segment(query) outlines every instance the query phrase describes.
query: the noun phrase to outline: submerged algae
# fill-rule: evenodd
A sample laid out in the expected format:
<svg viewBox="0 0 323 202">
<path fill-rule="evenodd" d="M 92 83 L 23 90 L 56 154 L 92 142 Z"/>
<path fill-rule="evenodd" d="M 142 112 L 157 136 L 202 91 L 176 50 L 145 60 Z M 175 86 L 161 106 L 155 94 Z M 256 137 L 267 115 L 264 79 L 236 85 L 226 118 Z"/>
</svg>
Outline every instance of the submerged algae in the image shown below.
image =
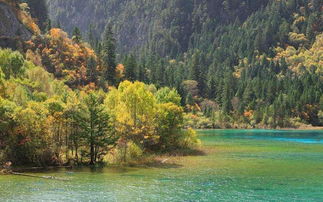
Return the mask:
<svg viewBox="0 0 323 202">
<path fill-rule="evenodd" d="M 321 201 L 323 197 L 323 144 L 313 144 L 306 141 L 311 139 L 319 141 L 323 139 L 323 131 L 308 131 L 304 132 L 294 131 L 285 132 L 277 131 L 251 130 L 210 130 L 199 132 L 207 155 L 182 157 L 175 157 L 171 160 L 182 166 L 171 168 L 164 167 L 144 168 L 104 168 L 94 171 L 86 168 L 70 171 L 63 169 L 45 174 L 59 177 L 69 177 L 73 180 L 66 182 L 52 182 L 13 176 L 0 176 L 0 198 L 9 201 L 38 201 L 42 200 L 65 201 L 197 201 L 289 201 Z M 294 139 L 304 139 L 305 141 L 294 141 Z M 40 176 L 44 173 L 35 173 Z"/>
</svg>

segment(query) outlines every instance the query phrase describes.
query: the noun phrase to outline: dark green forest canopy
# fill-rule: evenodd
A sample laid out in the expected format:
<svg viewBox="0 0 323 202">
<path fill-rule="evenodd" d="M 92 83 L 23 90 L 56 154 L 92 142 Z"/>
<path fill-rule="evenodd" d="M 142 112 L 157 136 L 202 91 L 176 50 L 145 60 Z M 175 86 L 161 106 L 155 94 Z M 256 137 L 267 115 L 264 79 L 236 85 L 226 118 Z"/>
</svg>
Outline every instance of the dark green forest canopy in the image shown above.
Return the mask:
<svg viewBox="0 0 323 202">
<path fill-rule="evenodd" d="M 84 33 L 91 44 L 96 47 L 101 38 L 100 34 L 107 24 L 112 25 L 117 47 L 119 62 L 125 65 L 127 78 L 133 80 L 139 80 L 159 86 L 169 86 L 176 87 L 184 98 L 181 104 L 190 104 L 197 103 L 205 112 L 211 116 L 210 110 L 214 112 L 214 106 L 238 122 L 246 122 L 253 125 L 261 124 L 275 126 L 290 126 L 292 118 L 316 125 L 322 124 L 322 76 L 322 64 L 318 55 L 314 56 L 313 52 L 320 52 L 322 48 L 322 2 L 318 0 L 251 1 L 219 0 L 215 1 L 199 0 L 181 0 L 161 1 L 155 0 L 145 1 L 141 0 L 131 1 L 102 1 L 98 0 L 84 1 L 75 1 L 52 0 L 48 2 L 50 15 L 53 20 L 60 23 L 64 29 L 71 31 L 75 27 L 79 27 Z M 252 113 L 252 120 L 247 115 Z M 183 82 L 188 80 L 193 82 Z"/>
<path fill-rule="evenodd" d="M 169 1 L 155 0 L 143 1 L 145 0 L 133 0 L 135 1 L 123 0 L 118 1 L 110 0 L 70 0 L 66 1 L 62 0 L 53 0 L 48 1 L 49 9 L 49 13 L 53 21 L 60 24 L 67 31 L 71 33 L 74 27 L 77 26 L 86 34 L 91 28 L 98 38 L 103 32 L 106 24 L 111 23 L 113 26 L 119 46 L 119 50 L 129 52 L 139 47 L 146 46 L 163 45 L 160 53 L 164 56 L 171 54 L 174 56 L 179 53 L 187 51 L 196 34 L 202 33 L 204 27 L 208 27 L 214 29 L 216 25 L 228 24 L 237 21 L 244 21 L 250 14 L 266 5 L 269 0 L 258 0 L 254 1 L 246 0 L 240 1 L 232 0 L 211 0 L 173 0 Z"/>
</svg>

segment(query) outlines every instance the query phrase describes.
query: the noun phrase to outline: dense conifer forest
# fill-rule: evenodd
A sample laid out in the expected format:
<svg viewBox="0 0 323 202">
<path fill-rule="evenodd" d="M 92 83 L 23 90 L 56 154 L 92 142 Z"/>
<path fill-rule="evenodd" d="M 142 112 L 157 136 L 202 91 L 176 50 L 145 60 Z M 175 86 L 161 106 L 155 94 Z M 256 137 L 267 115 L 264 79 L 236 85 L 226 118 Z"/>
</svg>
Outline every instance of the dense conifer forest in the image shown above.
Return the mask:
<svg viewBox="0 0 323 202">
<path fill-rule="evenodd" d="M 155 0 L 145 1 L 141 0 L 129 1 L 103 1 L 97 0 L 85 1 L 71 1 L 54 0 L 48 1 L 49 13 L 54 24 L 58 24 L 71 33 L 75 27 L 81 28 L 84 37 L 98 53 L 101 52 L 104 36 L 100 34 L 108 25 L 114 34 L 118 61 L 124 65 L 127 79 L 138 80 L 160 86 L 168 86 L 176 88 L 183 98 L 182 104 L 189 113 L 187 124 L 204 128 L 209 127 L 296 127 L 303 124 L 322 125 L 322 55 L 323 39 L 322 0 L 268 0 L 250 1 L 220 0 L 209 1 L 205 0 L 183 0 L 161 1 Z"/>
<path fill-rule="evenodd" d="M 200 144 L 192 128 L 280 128 L 323 125 L 323 84 L 322 80 L 323 66 L 323 5 L 321 0 L 167 0 L 49 0 L 0 0 L 0 11 L 5 10 L 0 28 L 0 48 L 0 160 L 9 160 L 22 165 L 53 165 L 110 162 L 126 162 L 148 154 L 193 152 Z"/>
</svg>

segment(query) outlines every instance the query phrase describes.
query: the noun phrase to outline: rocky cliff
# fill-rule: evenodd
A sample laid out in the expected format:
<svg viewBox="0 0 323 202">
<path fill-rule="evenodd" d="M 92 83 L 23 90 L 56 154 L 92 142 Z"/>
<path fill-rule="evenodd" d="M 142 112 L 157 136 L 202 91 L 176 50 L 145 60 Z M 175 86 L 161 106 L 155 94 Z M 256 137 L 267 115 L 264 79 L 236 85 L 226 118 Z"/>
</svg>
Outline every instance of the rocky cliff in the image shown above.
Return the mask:
<svg viewBox="0 0 323 202">
<path fill-rule="evenodd" d="M 7 48 L 17 49 L 22 43 L 20 42 L 28 40 L 31 38 L 32 34 L 26 27 L 25 25 L 24 25 L 19 21 L 15 11 L 11 6 L 5 3 L 0 2 L 0 47 Z"/>
</svg>

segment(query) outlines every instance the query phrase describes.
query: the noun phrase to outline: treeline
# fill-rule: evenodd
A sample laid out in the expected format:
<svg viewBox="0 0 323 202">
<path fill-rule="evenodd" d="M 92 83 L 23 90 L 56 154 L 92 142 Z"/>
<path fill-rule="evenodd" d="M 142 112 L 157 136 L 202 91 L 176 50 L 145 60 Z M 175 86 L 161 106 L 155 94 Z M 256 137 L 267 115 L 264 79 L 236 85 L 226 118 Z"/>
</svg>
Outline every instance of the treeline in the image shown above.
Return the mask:
<svg viewBox="0 0 323 202">
<path fill-rule="evenodd" d="M 101 53 L 102 42 L 97 30 L 103 30 L 104 25 L 109 23 L 115 33 L 116 45 L 120 53 L 117 58 L 125 67 L 125 78 L 133 81 L 137 80 L 161 86 L 168 86 L 176 88 L 183 98 L 181 103 L 189 114 L 185 117 L 186 125 L 203 128 L 244 127 L 299 127 L 305 124 L 322 125 L 323 106 L 322 85 L 322 23 L 323 19 L 321 2 L 317 0 L 253 1 L 186 1 L 176 0 L 165 2 L 161 1 L 147 2 L 137 1 L 137 5 L 127 1 L 101 4 L 99 0 L 82 2 L 79 6 L 75 1 L 54 1 L 49 2 L 50 13 L 54 20 L 65 21 L 63 26 L 69 31 L 75 26 L 80 28 L 88 34 L 85 38 L 95 49 L 97 53 Z M 83 12 L 89 14 L 86 20 L 87 24 L 81 23 L 84 18 L 78 12 L 82 4 Z M 85 5 L 96 8 L 91 13 Z M 109 13 L 103 13 L 102 8 L 108 8 Z M 105 19 L 112 19 L 108 23 Z"/>
<path fill-rule="evenodd" d="M 25 60 L 21 54 L 7 49 L 1 49 L 0 54 L 0 160 L 10 160 L 16 165 L 61 165 L 67 163 L 88 163 L 93 164 L 112 159 L 104 159 L 110 155 L 115 162 L 121 162 L 140 157 L 145 153 L 168 152 L 177 149 L 192 148 L 200 144 L 193 130 L 182 131 L 183 117 L 183 110 L 179 103 L 181 99 L 177 91 L 169 88 L 156 89 L 154 85 L 146 85 L 140 82 L 123 81 L 118 88 L 112 88 L 109 93 L 99 90 L 84 89 L 80 90 L 72 90 L 61 81 L 56 79 L 41 67 L 36 66 L 32 63 Z"/>
<path fill-rule="evenodd" d="M 153 85 L 146 85 L 140 82 L 125 81 L 125 73 L 124 66 L 116 62 L 115 40 L 110 27 L 106 27 L 103 40 L 98 43 L 96 53 L 82 38 L 81 31 L 75 28 L 71 38 L 62 30 L 48 23 L 42 31 L 35 32 L 33 37 L 23 45 L 19 52 L 6 49 L 0 49 L 0 161 L 11 161 L 16 165 L 36 165 L 41 166 L 71 164 L 95 164 L 103 162 L 118 163 L 140 159 L 151 154 L 180 151 L 193 149 L 200 144 L 193 130 L 183 130 L 184 111 L 180 104 L 181 97 L 176 90 L 167 87 L 158 89 Z M 4 3 L 13 7 L 24 15 L 28 21 L 21 20 L 26 27 L 30 24 L 35 25 L 35 29 L 40 30 L 31 17 L 30 10 L 38 7 L 34 5 L 30 8 L 28 4 L 9 0 Z"/>
</svg>

